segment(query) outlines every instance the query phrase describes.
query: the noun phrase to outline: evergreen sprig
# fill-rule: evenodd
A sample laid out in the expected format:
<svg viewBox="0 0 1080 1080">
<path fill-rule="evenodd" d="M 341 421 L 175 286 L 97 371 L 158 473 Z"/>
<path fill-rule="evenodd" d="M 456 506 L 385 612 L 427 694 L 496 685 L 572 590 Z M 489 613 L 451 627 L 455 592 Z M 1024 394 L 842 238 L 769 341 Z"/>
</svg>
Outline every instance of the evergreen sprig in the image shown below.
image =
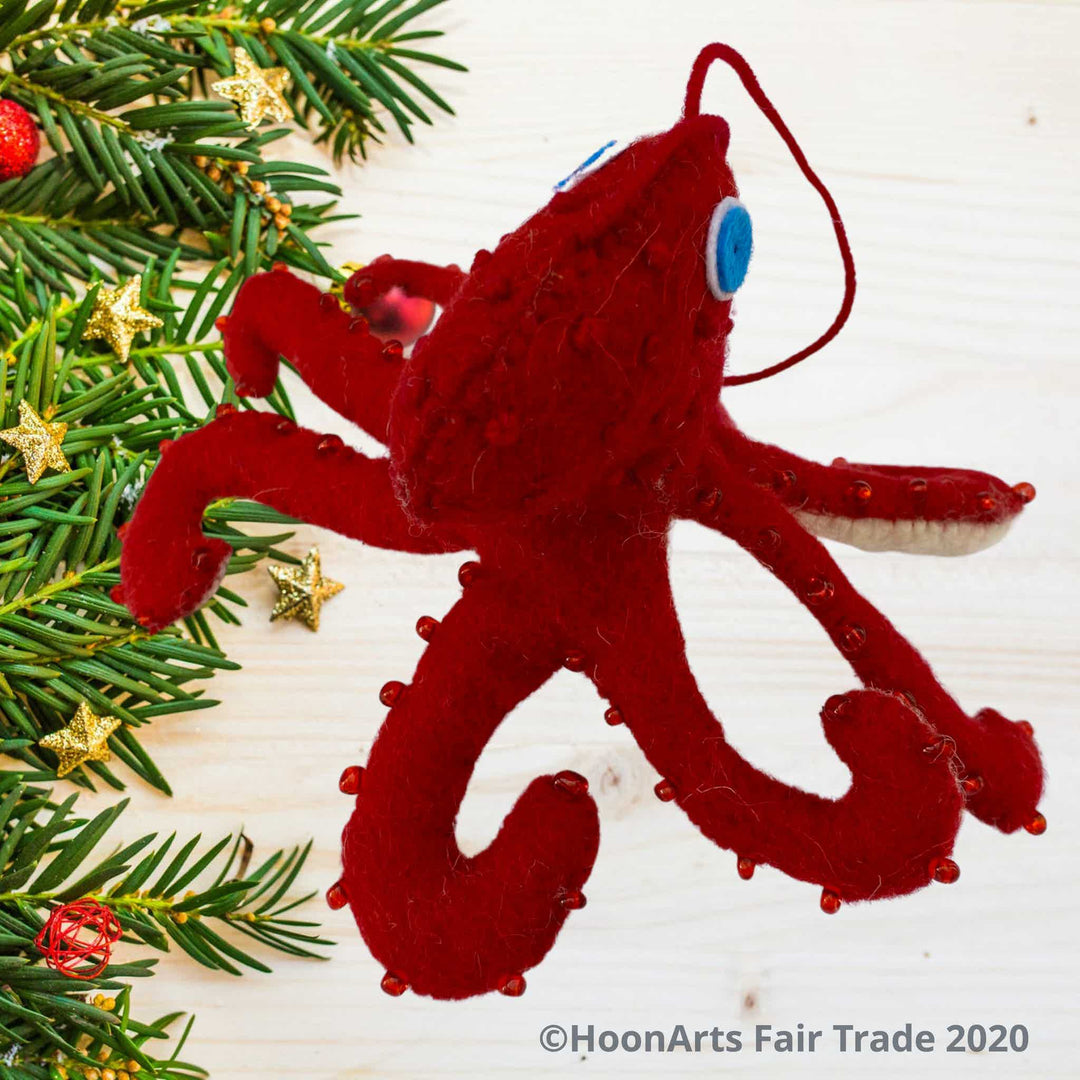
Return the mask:
<svg viewBox="0 0 1080 1080">
<path fill-rule="evenodd" d="M 203 258 L 207 248 L 250 272 L 270 258 L 331 277 L 333 272 L 307 233 L 332 217 L 333 202 L 303 202 L 316 194 L 341 195 L 324 170 L 292 162 L 264 161 L 265 146 L 287 132 L 283 127 L 254 133 L 242 123 L 232 102 L 213 99 L 210 83 L 233 73 L 232 48 L 245 49 L 260 66 L 284 66 L 291 76 L 288 94 L 296 120 L 332 148 L 335 159 L 365 153 L 366 142 L 385 132 L 384 113 L 411 142 L 414 123 L 433 121 L 419 99 L 450 113 L 449 104 L 414 70 L 418 63 L 464 70 L 452 60 L 412 47 L 418 41 L 439 36 L 439 31 L 410 29 L 414 20 L 445 0 L 343 0 L 328 6 L 320 0 L 202 0 L 135 0 L 3 0 L 0 4 L 0 51 L 10 69 L 0 76 L 0 91 L 36 114 L 54 155 L 25 178 L 0 184 L 0 258 L 11 270 L 20 256 L 25 273 L 41 278 L 51 288 L 74 296 L 72 279 L 90 280 L 96 267 L 126 275 L 149 256 Z"/>
<path fill-rule="evenodd" d="M 57 1080 L 66 1072 L 73 1077 L 110 1066 L 116 1072 L 133 1059 L 143 1075 L 181 1079 L 205 1073 L 178 1060 L 179 1045 L 168 1060 L 154 1057 L 146 1044 L 164 1037 L 176 1014 L 148 1024 L 135 1021 L 130 1014 L 130 987 L 124 980 L 151 975 L 156 962 L 151 956 L 111 964 L 96 978 L 79 982 L 46 966 L 34 941 L 54 908 L 77 899 L 92 899 L 114 911 L 129 945 L 167 951 L 172 943 L 201 965 L 239 976 L 244 967 L 267 973 L 271 969 L 242 945 L 245 937 L 263 948 L 298 957 L 321 958 L 318 950 L 332 944 L 318 935 L 317 924 L 292 917 L 292 911 L 311 897 L 289 897 L 311 846 L 276 852 L 252 869 L 250 841 L 243 835 L 224 838 L 202 851 L 199 835 L 178 846 L 175 833 L 161 842 L 155 834 L 145 835 L 91 864 L 91 855 L 126 808 L 126 799 L 87 820 L 76 816 L 76 794 L 55 805 L 48 791 L 27 786 L 18 773 L 0 773 L 0 1080 Z"/>
<path fill-rule="evenodd" d="M 96 295 L 96 286 L 78 303 L 50 296 L 17 265 L 10 285 L 0 283 L 0 327 L 14 342 L 0 365 L 4 398 L 1 426 L 16 425 L 18 401 L 26 400 L 41 413 L 69 424 L 63 447 L 73 469 L 29 483 L 21 472 L 21 457 L 15 453 L 0 464 L 0 735 L 6 752 L 24 761 L 34 782 L 55 778 L 54 759 L 35 745 L 43 735 L 66 725 L 80 700 L 124 722 L 108 742 L 115 757 L 152 785 L 168 793 L 168 783 L 138 739 L 138 730 L 153 719 L 215 705 L 197 686 L 219 670 L 239 667 L 221 652 L 206 614 L 234 624 L 243 599 L 223 585 L 209 605 L 186 620 L 187 637 L 176 628 L 150 635 L 109 594 L 119 580 L 120 530 L 160 455 L 159 444 L 201 426 L 222 402 L 251 407 L 236 396 L 221 356 L 221 342 L 212 325 L 223 304 L 220 263 L 192 284 L 189 305 L 181 311 L 170 300 L 179 254 L 174 252 L 159 271 L 152 262 L 143 267 L 142 305 L 161 316 L 164 325 L 131 351 L 130 371 L 100 342 L 80 339 Z M 288 563 L 297 560 L 276 547 L 292 535 L 289 531 L 255 534 L 245 530 L 249 523 L 287 525 L 290 519 L 254 503 L 224 499 L 207 510 L 205 530 L 233 545 L 230 574 L 247 570 L 268 556 Z M 108 764 L 95 762 L 72 774 L 72 779 L 88 786 L 91 774 L 117 789 L 124 786 Z M 189 404 L 174 367 L 182 359 L 198 399 Z M 281 385 L 268 399 L 271 407 L 290 417 L 293 410 Z"/>
</svg>

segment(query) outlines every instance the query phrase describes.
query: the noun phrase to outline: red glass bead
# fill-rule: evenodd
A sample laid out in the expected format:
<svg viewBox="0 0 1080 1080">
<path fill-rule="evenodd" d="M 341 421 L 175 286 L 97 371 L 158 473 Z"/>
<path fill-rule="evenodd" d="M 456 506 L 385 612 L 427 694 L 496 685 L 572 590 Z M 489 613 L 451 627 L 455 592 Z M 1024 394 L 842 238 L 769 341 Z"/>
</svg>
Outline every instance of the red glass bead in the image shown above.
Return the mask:
<svg viewBox="0 0 1080 1080">
<path fill-rule="evenodd" d="M 357 307 L 363 308 L 368 306 L 376 300 L 380 295 L 374 282 L 370 277 L 359 278 L 355 276 L 348 281 L 348 298 L 350 303 Z"/>
<path fill-rule="evenodd" d="M 401 977 L 388 971 L 383 977 L 380 984 L 382 990 L 387 994 L 394 997 L 402 996 L 408 988 L 408 984 L 406 980 Z"/>
<path fill-rule="evenodd" d="M 225 331 L 228 321 L 228 317 L 223 315 L 215 319 L 214 325 L 217 330 L 222 333 Z"/>
<path fill-rule="evenodd" d="M 754 549 L 756 554 L 760 557 L 767 557 L 776 553 L 780 548 L 782 541 L 780 532 L 773 528 L 767 528 L 760 531 L 755 542 Z"/>
<path fill-rule="evenodd" d="M 808 581 L 803 596 L 806 603 L 812 605 L 817 605 L 827 602 L 835 596 L 835 587 L 832 582 L 820 576 L 813 576 Z"/>
<path fill-rule="evenodd" d="M 846 492 L 847 497 L 856 507 L 865 508 L 869 503 L 873 496 L 873 490 L 870 484 L 863 480 L 855 480 L 848 488 Z"/>
<path fill-rule="evenodd" d="M 867 638 L 866 629 L 855 623 L 843 623 L 839 629 L 837 639 L 839 646 L 843 652 L 850 654 L 858 651 L 865 645 Z"/>
<path fill-rule="evenodd" d="M 944 884 L 953 884 L 960 878 L 960 869 L 958 865 L 952 858 L 940 857 L 932 860 L 930 864 L 931 875 L 935 881 Z"/>
<path fill-rule="evenodd" d="M 559 897 L 559 901 L 562 907 L 568 910 L 579 910 L 585 907 L 587 902 L 586 896 L 579 890 L 566 890 L 561 893 Z"/>
<path fill-rule="evenodd" d="M 750 880 L 753 876 L 755 871 L 756 865 L 754 861 L 747 858 L 740 857 L 737 861 L 737 872 L 741 879 L 746 880 Z"/>
<path fill-rule="evenodd" d="M 1026 831 L 1033 835 L 1041 835 L 1046 831 L 1047 823 L 1045 816 L 1041 813 L 1037 813 L 1024 827 Z"/>
<path fill-rule="evenodd" d="M 388 708 L 392 708 L 397 703 L 405 689 L 405 684 L 399 681 L 393 680 L 386 683 L 381 689 L 379 695 L 379 699 L 382 704 Z"/>
<path fill-rule="evenodd" d="M 272 265 L 272 271 L 280 273 L 287 273 L 290 269 L 287 263 L 280 261 L 275 261 Z"/>
<path fill-rule="evenodd" d="M 121 605 L 125 605 L 125 598 L 126 594 L 123 585 L 118 583 L 117 585 L 113 586 L 109 593 L 111 599 L 116 603 Z"/>
<path fill-rule="evenodd" d="M 932 761 L 949 760 L 956 754 L 956 748 L 954 740 L 948 737 L 940 737 L 927 744 L 924 748 L 924 752 Z"/>
<path fill-rule="evenodd" d="M 226 402 L 217 405 L 215 409 L 215 418 L 220 419 L 235 414 L 238 408 L 232 403 Z"/>
<path fill-rule="evenodd" d="M 991 512 L 997 505 L 997 501 L 995 497 L 986 491 L 976 496 L 976 504 L 979 510 L 983 512 Z"/>
<path fill-rule="evenodd" d="M 588 792 L 589 786 L 586 778 L 579 773 L 569 770 L 562 770 L 553 779 L 553 785 L 557 791 L 572 797 L 585 796 Z"/>
<path fill-rule="evenodd" d="M 665 778 L 660 781 L 655 785 L 654 790 L 655 795 L 660 801 L 665 802 L 673 801 L 676 797 L 676 790 L 674 784 L 669 780 Z"/>
<path fill-rule="evenodd" d="M 474 583 L 481 569 L 481 563 L 474 561 L 465 562 L 459 569 L 458 574 L 458 581 L 462 588 L 467 588 Z"/>
<path fill-rule="evenodd" d="M 914 478 L 909 481 L 908 486 L 909 493 L 912 499 L 917 502 L 921 502 L 926 499 L 928 488 L 928 484 L 926 480 L 921 478 Z"/>
<path fill-rule="evenodd" d="M 290 434 L 296 430 L 297 426 L 295 422 L 284 418 L 275 423 L 275 431 L 279 434 Z"/>
<path fill-rule="evenodd" d="M 424 615 L 420 617 L 416 624 L 416 631 L 419 637 L 425 641 L 430 641 L 435 631 L 439 625 L 439 621 L 432 617 Z"/>
<path fill-rule="evenodd" d="M 1022 482 L 1013 486 L 1012 490 L 1025 504 L 1030 503 L 1036 496 L 1036 489 L 1030 482 Z"/>
<path fill-rule="evenodd" d="M 842 902 L 839 896 L 833 891 L 829 889 L 823 889 L 821 896 L 820 903 L 821 910 L 828 914 L 834 914 L 840 909 Z"/>
<path fill-rule="evenodd" d="M 774 474 L 772 485 L 775 492 L 781 494 L 794 488 L 797 481 L 797 477 L 794 471 L 789 469 L 785 470 L 779 470 Z"/>
<path fill-rule="evenodd" d="M 329 907 L 333 910 L 338 910 L 344 907 L 349 902 L 345 891 L 341 883 L 337 882 L 326 891 L 326 901 Z"/>
<path fill-rule="evenodd" d="M 327 313 L 335 312 L 341 310 L 339 301 L 332 293 L 322 293 L 319 298 L 319 307 L 322 312 Z"/>
<path fill-rule="evenodd" d="M 710 512 L 716 509 L 722 498 L 722 494 L 719 489 L 713 488 L 708 488 L 699 492 L 697 496 L 697 504 L 706 512 Z"/>
<path fill-rule="evenodd" d="M 624 719 L 620 709 L 615 706 L 611 706 L 604 712 L 604 718 L 607 724 L 611 726 L 616 726 L 624 723 Z"/>
<path fill-rule="evenodd" d="M 348 321 L 347 328 L 348 332 L 353 333 L 367 332 L 369 329 L 369 322 L 364 316 L 355 316 Z"/>
<path fill-rule="evenodd" d="M 502 979 L 498 986 L 498 991 L 505 996 L 515 997 L 519 997 L 524 994 L 526 987 L 526 981 L 520 973 L 507 976 Z"/>
<path fill-rule="evenodd" d="M 840 720 L 845 716 L 850 706 L 850 702 L 847 696 L 842 694 L 837 694 L 829 697 L 825 703 L 822 711 L 824 719 L 835 720 Z"/>
<path fill-rule="evenodd" d="M 344 447 L 344 442 L 340 437 L 334 434 L 329 434 L 323 436 L 316 445 L 316 452 L 322 455 L 326 455 L 338 452 Z"/>
<path fill-rule="evenodd" d="M 1033 737 L 1034 731 L 1032 724 L 1026 720 L 1017 721 L 1017 726 L 1028 738 Z"/>
<path fill-rule="evenodd" d="M 570 671 L 580 672 L 585 669 L 587 661 L 585 654 L 579 650 L 570 650 L 565 655 L 563 659 L 563 666 Z"/>
<path fill-rule="evenodd" d="M 981 777 L 976 775 L 972 775 L 964 778 L 961 782 L 961 786 L 966 795 L 974 795 L 978 793 L 982 790 L 984 783 Z"/>
<path fill-rule="evenodd" d="M 355 795 L 359 793 L 361 787 L 363 774 L 363 769 L 359 766 L 354 765 L 346 768 L 342 773 L 339 779 L 339 790 L 343 793 L 349 795 Z"/>
<path fill-rule="evenodd" d="M 382 355 L 385 360 L 392 362 L 396 362 L 401 360 L 403 356 L 403 346 L 400 340 L 392 339 L 384 344 L 382 351 Z"/>
</svg>

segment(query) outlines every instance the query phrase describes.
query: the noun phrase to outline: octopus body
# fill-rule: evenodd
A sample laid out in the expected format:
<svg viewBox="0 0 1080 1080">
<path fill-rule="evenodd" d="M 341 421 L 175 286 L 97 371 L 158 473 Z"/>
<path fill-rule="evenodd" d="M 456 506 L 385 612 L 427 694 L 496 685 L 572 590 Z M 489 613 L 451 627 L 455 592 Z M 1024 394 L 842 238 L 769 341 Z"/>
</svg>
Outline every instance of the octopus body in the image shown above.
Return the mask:
<svg viewBox="0 0 1080 1080">
<path fill-rule="evenodd" d="M 223 574 L 229 546 L 202 535 L 202 511 L 215 498 L 240 495 L 376 546 L 417 553 L 475 551 L 460 573 L 463 595 L 441 622 L 422 621 L 427 647 L 411 680 L 382 687 L 387 714 L 364 769 L 348 769 L 341 784 L 356 800 L 343 837 L 343 876 L 328 898 L 350 906 L 373 955 L 386 967 L 383 988 L 454 999 L 496 990 L 516 996 L 582 895 L 598 847 L 598 817 L 584 777 L 570 771 L 537 778 L 523 792 L 488 849 L 467 858 L 455 842 L 455 820 L 475 763 L 504 716 L 562 667 L 585 674 L 604 698 L 608 723 L 626 725 L 659 776 L 655 795 L 678 806 L 707 837 L 735 854 L 743 878 L 763 863 L 822 888 L 821 907 L 898 895 L 959 875 L 950 853 L 964 809 L 1001 830 L 1040 832 L 1041 765 L 1029 725 L 987 709 L 969 716 L 943 688 L 916 650 L 851 586 L 818 535 L 871 549 L 961 554 L 995 542 L 1035 492 L 972 470 L 810 462 L 742 434 L 720 402 L 732 300 L 749 258 L 749 225 L 727 162 L 728 125 L 698 108 L 701 86 L 710 61 L 739 55 L 714 45 L 698 57 L 682 118 L 668 131 L 643 139 L 563 186 L 543 209 L 462 270 L 382 257 L 349 279 L 344 297 L 356 310 L 395 287 L 439 304 L 442 316 L 409 356 L 371 336 L 364 320 L 280 267 L 246 282 L 223 329 L 227 363 L 241 395 L 267 395 L 284 355 L 319 397 L 390 448 L 379 460 L 269 413 L 229 411 L 168 448 L 124 537 L 122 596 L 144 625 L 162 627 L 206 600 Z M 825 736 L 852 773 L 849 791 L 834 800 L 791 787 L 753 767 L 728 743 L 692 677 L 670 591 L 666 537 L 675 519 L 698 521 L 744 547 L 811 611 L 864 686 L 828 699 L 821 713 Z"/>
</svg>

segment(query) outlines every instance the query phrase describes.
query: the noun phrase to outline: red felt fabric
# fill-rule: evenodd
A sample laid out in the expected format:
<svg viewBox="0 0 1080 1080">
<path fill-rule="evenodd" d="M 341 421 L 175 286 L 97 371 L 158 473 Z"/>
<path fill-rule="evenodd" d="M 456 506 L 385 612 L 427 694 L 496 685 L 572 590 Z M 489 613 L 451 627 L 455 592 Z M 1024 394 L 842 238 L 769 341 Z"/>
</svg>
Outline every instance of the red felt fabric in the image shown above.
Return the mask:
<svg viewBox="0 0 1080 1080">
<path fill-rule="evenodd" d="M 598 841 L 596 810 L 583 779 L 559 774 L 530 783 L 488 850 L 466 859 L 454 840 L 455 819 L 476 761 L 504 716 L 562 665 L 592 678 L 614 721 L 625 722 L 658 773 L 658 795 L 680 807 L 705 834 L 740 857 L 740 874 L 763 862 L 825 890 L 824 905 L 897 895 L 955 875 L 947 861 L 964 807 L 1005 831 L 1042 828 L 1036 813 L 1043 773 L 1030 728 L 986 709 L 970 718 L 938 683 L 925 661 L 852 586 L 792 512 L 850 517 L 851 484 L 867 481 L 878 516 L 997 524 L 1018 513 L 1026 499 L 983 472 L 814 464 L 743 437 L 719 404 L 731 304 L 708 291 L 703 248 L 713 206 L 737 190 L 726 162 L 727 125 L 689 107 L 671 130 L 640 141 L 551 202 L 463 272 L 382 258 L 352 278 L 344 295 L 358 305 L 394 285 L 439 302 L 444 314 L 408 359 L 372 340 L 363 323 L 285 272 L 257 275 L 244 286 L 224 329 L 227 362 L 239 386 L 255 395 L 269 391 L 282 353 L 326 402 L 389 444 L 389 459 L 375 461 L 267 414 L 229 414 L 173 445 L 154 473 L 125 538 L 121 573 L 126 600 L 143 623 L 159 627 L 200 604 L 214 588 L 229 552 L 200 533 L 202 508 L 215 497 L 241 494 L 370 543 L 413 551 L 475 550 L 480 562 L 463 575 L 464 596 L 436 628 L 412 680 L 383 690 L 389 714 L 374 743 L 344 835 L 343 874 L 332 899 L 347 899 L 370 949 L 388 972 L 384 987 L 446 998 L 522 989 L 521 975 L 546 954 L 569 911 L 579 907 Z M 863 685 L 828 700 L 821 715 L 827 739 L 852 772 L 851 789 L 836 801 L 801 791 L 755 769 L 725 741 L 689 670 L 668 582 L 667 532 L 677 517 L 699 520 L 752 552 L 817 618 Z M 688 102 L 701 93 L 705 61 L 697 66 Z"/>
</svg>

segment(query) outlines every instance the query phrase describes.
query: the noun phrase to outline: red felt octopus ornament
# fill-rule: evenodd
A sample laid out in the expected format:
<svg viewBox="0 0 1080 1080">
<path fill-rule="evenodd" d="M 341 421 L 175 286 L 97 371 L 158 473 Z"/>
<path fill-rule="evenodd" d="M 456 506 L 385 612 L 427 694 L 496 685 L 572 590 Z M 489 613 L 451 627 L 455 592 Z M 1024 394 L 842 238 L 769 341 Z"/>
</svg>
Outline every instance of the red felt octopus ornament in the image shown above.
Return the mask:
<svg viewBox="0 0 1080 1080">
<path fill-rule="evenodd" d="M 678 806 L 708 838 L 734 853 L 744 879 L 761 863 L 822 888 L 821 908 L 894 896 L 959 876 L 950 855 L 964 809 L 1004 831 L 1041 832 L 1042 765 L 1029 727 L 988 708 L 969 716 L 941 685 L 920 655 L 847 580 L 817 535 L 875 550 L 962 554 L 997 541 L 1035 491 L 968 469 L 813 463 L 742 434 L 720 403 L 720 389 L 789 367 L 835 336 L 852 306 L 855 270 L 836 206 L 738 52 L 719 44 L 704 48 L 693 66 L 682 116 L 671 129 L 589 162 L 563 182 L 547 205 L 463 270 L 381 257 L 348 280 L 344 298 L 357 310 L 395 287 L 438 304 L 442 315 L 409 356 L 371 336 L 366 322 L 281 267 L 248 280 L 223 326 L 226 361 L 241 395 L 270 393 L 283 355 L 321 399 L 390 448 L 378 460 L 267 412 L 231 410 L 167 448 L 124 536 L 121 595 L 142 624 L 160 628 L 204 603 L 222 578 L 230 548 L 201 532 L 203 510 L 213 499 L 240 495 L 375 546 L 417 553 L 473 550 L 480 558 L 461 567 L 462 597 L 442 621 L 420 620 L 427 647 L 410 682 L 388 682 L 379 695 L 389 711 L 363 768 L 347 769 L 340 784 L 356 801 L 343 836 L 343 875 L 328 895 L 333 906 L 349 904 L 370 950 L 385 968 L 384 990 L 450 998 L 524 990 L 524 972 L 544 958 L 569 913 L 579 907 L 598 846 L 598 813 L 584 777 L 569 771 L 537 778 L 522 793 L 488 849 L 466 858 L 455 841 L 455 819 L 478 757 L 504 717 L 562 667 L 585 674 L 608 704 L 607 722 L 625 724 L 660 776 L 655 795 Z M 756 769 L 726 741 L 689 668 L 669 583 L 667 538 L 672 521 L 685 518 L 717 530 L 751 553 L 812 612 L 865 687 L 829 698 L 821 712 L 825 736 L 852 774 L 850 789 L 838 800 L 796 789 Z M 698 107 L 707 69 L 717 59 L 732 66 L 828 206 L 847 272 L 844 304 L 829 330 L 800 353 L 755 375 L 724 378 L 732 298 L 748 267 L 752 227 L 726 160 L 729 126 Z"/>
</svg>

